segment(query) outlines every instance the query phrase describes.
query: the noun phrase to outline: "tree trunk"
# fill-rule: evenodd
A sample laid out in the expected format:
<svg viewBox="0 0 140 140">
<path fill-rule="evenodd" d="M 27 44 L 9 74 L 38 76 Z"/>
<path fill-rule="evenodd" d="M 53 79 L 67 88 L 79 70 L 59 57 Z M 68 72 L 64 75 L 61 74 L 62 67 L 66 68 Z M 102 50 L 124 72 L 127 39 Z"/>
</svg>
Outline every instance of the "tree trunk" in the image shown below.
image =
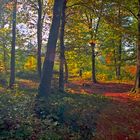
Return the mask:
<svg viewBox="0 0 140 140">
<path fill-rule="evenodd" d="M 121 74 L 121 62 L 122 48 L 122 36 L 120 33 L 118 42 L 117 55 L 117 65 L 116 74 L 117 80 L 120 80 Z M 121 3 L 119 3 L 118 16 L 118 25 L 121 26 L 122 26 L 122 22 L 121 9 Z"/>
<path fill-rule="evenodd" d="M 39 91 L 38 90 L 38 95 L 41 97 L 48 97 L 49 93 L 50 95 L 51 89 L 51 83 L 53 72 L 54 61 L 55 57 L 56 49 L 56 45 L 58 37 L 60 23 L 61 11 L 63 3 L 63 0 L 55 0 L 54 3 L 53 14 L 53 18 L 51 27 L 48 41 L 46 54 L 43 66 L 43 68 L 40 84 L 38 89 Z"/>
<path fill-rule="evenodd" d="M 91 46 L 92 60 L 92 81 L 93 83 L 97 83 L 96 76 L 95 68 L 96 70 L 95 63 L 95 42 L 94 41 L 95 40 L 97 35 L 98 29 L 98 25 L 99 27 L 98 23 L 97 26 L 95 30 L 96 30 L 95 33 L 96 31 L 95 36 L 92 31 L 90 34 L 91 38 L 90 36 L 91 40 L 90 44 Z M 91 16 L 89 19 L 89 29 L 92 29 L 92 22 L 93 20 Z M 93 36 L 94 38 L 94 40 L 93 40 Z"/>
<path fill-rule="evenodd" d="M 120 80 L 121 74 L 121 61 L 122 47 L 122 40 L 120 36 L 119 45 L 117 49 L 118 49 L 118 55 L 117 53 L 118 57 L 117 55 L 117 61 L 116 74 L 117 80 Z"/>
<path fill-rule="evenodd" d="M 37 39 L 38 45 L 37 60 L 37 64 L 38 74 L 41 79 L 41 68 L 42 64 L 41 59 L 41 55 L 42 41 L 42 28 L 43 24 L 42 17 L 42 0 L 38 0 L 38 16 L 37 31 Z"/>
<path fill-rule="evenodd" d="M 17 0 L 14 1 L 13 12 L 12 27 L 12 39 L 11 48 L 12 46 L 11 51 L 11 55 L 10 70 L 10 77 L 9 88 L 12 88 L 10 89 L 14 88 L 13 85 L 14 87 L 15 79 L 15 52 L 16 38 L 16 14 Z"/>
<path fill-rule="evenodd" d="M 96 46 L 95 42 L 92 41 L 95 41 L 96 40 L 98 33 L 100 23 L 102 14 L 103 6 L 103 0 L 102 2 L 100 12 L 100 14 L 98 18 L 97 24 L 95 28 L 95 33 L 93 32 L 91 32 L 90 36 L 91 34 L 91 43 L 92 57 L 92 81 L 93 83 L 97 83 L 96 76 L 96 68 L 95 63 L 96 59 L 94 58 L 96 58 L 95 51 L 95 44 Z M 89 19 L 89 29 L 93 29 L 92 25 L 93 26 L 92 20 L 93 21 L 92 17 L 86 19 Z M 94 37 L 94 40 L 93 39 Z"/>
<path fill-rule="evenodd" d="M 60 62 L 59 77 L 59 90 L 63 92 L 64 90 L 64 69 L 65 57 L 65 53 L 64 38 L 65 24 L 65 16 L 66 4 L 66 0 L 64 0 L 63 8 L 62 8 L 61 23 L 60 38 Z"/>
<path fill-rule="evenodd" d="M 96 73 L 95 60 L 95 43 L 93 43 L 91 44 L 92 54 L 92 81 L 93 83 L 97 83 L 96 77 Z"/>
<path fill-rule="evenodd" d="M 68 71 L 68 66 L 66 58 L 65 59 L 65 83 L 68 83 L 68 78 L 69 74 Z"/>
<path fill-rule="evenodd" d="M 138 93 L 140 93 L 140 0 L 138 1 L 139 3 L 138 7 L 139 5 L 138 19 L 138 38 L 137 43 L 138 41 L 137 46 L 137 67 L 136 76 L 135 83 L 134 87 L 132 91 Z"/>
<path fill-rule="evenodd" d="M 7 73 L 7 66 L 6 59 L 7 61 L 6 57 L 6 53 L 7 55 L 6 50 L 6 42 L 4 38 L 3 39 L 3 44 L 2 42 L 3 46 L 2 44 L 3 48 L 3 60 L 4 68 L 4 72 Z M 4 21 L 2 28 L 4 28 L 4 26 L 6 23 Z"/>
<path fill-rule="evenodd" d="M 4 72 L 7 73 L 7 69 L 6 60 L 6 47 L 4 43 L 3 44 L 3 58 L 4 68 Z"/>
</svg>

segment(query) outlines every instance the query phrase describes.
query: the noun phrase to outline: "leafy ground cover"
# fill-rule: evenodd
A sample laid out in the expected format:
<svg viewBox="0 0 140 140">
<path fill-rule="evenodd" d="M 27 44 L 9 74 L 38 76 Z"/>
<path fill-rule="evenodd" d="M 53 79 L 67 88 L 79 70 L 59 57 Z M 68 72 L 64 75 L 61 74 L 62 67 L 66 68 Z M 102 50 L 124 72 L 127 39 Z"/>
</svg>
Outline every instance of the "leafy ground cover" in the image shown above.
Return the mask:
<svg viewBox="0 0 140 140">
<path fill-rule="evenodd" d="M 47 101 L 42 100 L 36 101 L 36 96 L 38 83 L 34 81 L 19 79 L 17 88 L 12 92 L 6 89 L 0 88 L 0 139 L 3 140 L 7 139 L 10 140 L 21 140 L 25 139 L 30 140 L 97 140 L 126 140 L 124 139 L 133 140 L 140 140 L 140 119 L 139 121 L 140 113 L 140 95 L 132 95 L 128 93 L 132 86 L 128 84 L 112 83 L 103 83 L 93 84 L 88 81 L 87 86 L 83 85 L 83 81 L 77 81 L 66 84 L 66 92 L 62 93 L 57 91 L 53 91 L 51 95 Z"/>
<path fill-rule="evenodd" d="M 96 139 L 111 140 L 139 140 L 140 138 L 140 95 L 138 94 L 132 94 L 128 92 L 131 90 L 132 86 L 131 84 L 113 83 L 101 83 L 93 84 L 89 82 L 86 82 L 87 86 L 83 88 L 83 83 L 80 81 L 77 82 L 73 82 L 72 84 L 68 85 L 68 90 L 72 92 L 73 93 L 75 93 L 75 91 L 72 89 L 76 89 L 76 92 L 78 95 L 82 92 L 88 94 L 95 94 L 99 95 L 99 94 L 109 98 L 111 101 L 108 106 L 106 106 L 104 110 L 100 113 L 98 118 L 97 120 L 97 124 Z"/>
<path fill-rule="evenodd" d="M 79 95 L 67 93 L 59 93 L 54 91 L 52 95 L 49 98 L 47 102 L 43 100 L 39 100 L 39 105 L 35 109 L 36 104 L 35 100 L 36 94 L 27 94 L 27 91 L 20 91 L 17 90 L 13 92 L 6 91 L 0 94 L 0 121 L 1 119 L 0 126 L 0 139 L 8 139 L 12 140 L 17 139 L 31 139 L 38 140 L 44 139 L 49 140 L 58 139 L 62 140 L 75 139 L 75 140 L 82 139 L 90 139 L 95 136 L 96 128 L 96 121 L 101 110 L 108 104 L 109 100 L 101 96 L 89 95 Z"/>
</svg>

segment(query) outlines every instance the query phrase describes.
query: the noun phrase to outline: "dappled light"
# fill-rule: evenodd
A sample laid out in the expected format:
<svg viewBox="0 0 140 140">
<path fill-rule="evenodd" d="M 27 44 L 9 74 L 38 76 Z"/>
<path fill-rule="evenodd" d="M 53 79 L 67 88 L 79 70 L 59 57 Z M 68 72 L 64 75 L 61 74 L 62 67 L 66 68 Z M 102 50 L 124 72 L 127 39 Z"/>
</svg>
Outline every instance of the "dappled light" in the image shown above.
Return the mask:
<svg viewBox="0 0 140 140">
<path fill-rule="evenodd" d="M 62 0 L 0 0 L 0 140 L 140 140 L 140 0 Z"/>
<path fill-rule="evenodd" d="M 117 94 L 122 93 L 128 93 L 130 92 L 132 87 L 134 86 L 130 84 L 120 83 L 105 83 L 101 82 L 95 83 L 90 82 L 78 81 L 73 81 L 73 82 L 66 84 L 66 88 L 67 90 L 74 89 L 75 89 L 75 90 L 78 94 L 78 91 L 80 95 L 81 91 L 82 90 L 83 90 L 88 94 L 106 94 L 110 93 L 114 94 L 112 93 L 116 94 L 119 93 Z"/>
</svg>

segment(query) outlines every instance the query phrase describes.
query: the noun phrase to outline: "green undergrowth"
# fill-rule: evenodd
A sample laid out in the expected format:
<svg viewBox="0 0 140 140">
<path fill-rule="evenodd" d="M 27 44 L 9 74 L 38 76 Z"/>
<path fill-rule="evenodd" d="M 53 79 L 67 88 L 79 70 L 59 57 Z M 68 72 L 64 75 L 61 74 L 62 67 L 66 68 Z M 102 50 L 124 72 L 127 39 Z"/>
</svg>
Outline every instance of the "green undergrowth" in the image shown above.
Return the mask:
<svg viewBox="0 0 140 140">
<path fill-rule="evenodd" d="M 0 140 L 25 140 L 23 139 L 30 140 L 85 140 L 85 139 L 89 140 L 96 136 L 96 121 L 101 111 L 107 106 L 110 101 L 106 98 L 102 96 L 92 95 L 80 95 L 65 93 L 54 91 L 46 100 L 44 99 L 36 100 L 36 93 L 32 94 L 26 93 L 26 91 L 17 90 L 12 92 L 7 90 L 3 93 L 0 93 Z"/>
</svg>

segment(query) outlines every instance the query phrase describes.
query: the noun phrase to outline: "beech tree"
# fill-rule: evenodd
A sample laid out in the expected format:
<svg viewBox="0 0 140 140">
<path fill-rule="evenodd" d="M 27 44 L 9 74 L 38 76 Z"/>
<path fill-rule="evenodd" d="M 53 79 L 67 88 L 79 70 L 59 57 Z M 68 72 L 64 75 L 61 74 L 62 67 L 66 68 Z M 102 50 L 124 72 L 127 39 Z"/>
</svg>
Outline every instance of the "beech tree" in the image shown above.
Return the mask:
<svg viewBox="0 0 140 140">
<path fill-rule="evenodd" d="M 46 0 L 28 0 L 26 5 L 30 4 L 29 5 L 31 6 L 29 10 L 35 11 L 34 12 L 34 16 L 33 20 L 32 18 L 30 19 L 31 25 L 32 26 L 34 26 L 34 30 L 37 26 L 37 47 L 38 45 L 37 50 L 37 71 L 40 79 L 41 77 L 42 62 L 41 58 L 42 52 L 43 37 L 45 29 L 44 30 L 43 25 L 46 25 L 45 20 L 46 22 L 46 16 L 45 18 L 48 8 L 48 3 L 50 3 Z"/>
<path fill-rule="evenodd" d="M 136 77 L 134 87 L 132 91 L 138 93 L 140 93 L 140 0 L 138 0 L 138 16 L 137 14 L 138 20 L 138 30 L 137 45 L 137 61 L 136 65 L 137 65 Z"/>
<path fill-rule="evenodd" d="M 37 62 L 38 64 L 37 63 L 39 77 L 41 77 L 41 55 L 42 41 L 42 32 L 43 20 L 42 13 L 43 7 L 42 9 L 43 5 L 43 1 L 42 0 L 38 0 L 38 10 L 37 8 L 38 12 L 38 16 L 37 27 L 37 38 L 38 42 L 37 40 L 38 46 L 37 58 Z"/>
<path fill-rule="evenodd" d="M 60 91 L 64 91 L 64 71 L 65 57 L 65 50 L 64 39 L 65 25 L 66 22 L 64 21 L 66 20 L 65 18 L 66 4 L 67 0 L 64 0 L 63 8 L 62 8 L 61 23 L 60 38 L 60 63 L 59 78 L 59 89 Z"/>
<path fill-rule="evenodd" d="M 14 0 L 13 5 L 13 12 L 12 27 L 12 36 L 11 51 L 11 55 L 10 70 L 10 78 L 9 87 L 12 88 L 13 88 L 13 86 L 15 82 L 15 52 L 16 38 L 16 15 L 17 11 L 16 13 L 17 4 L 17 0 Z"/>
<path fill-rule="evenodd" d="M 136 93 L 140 93 L 140 0 L 134 0 L 136 1 L 132 1 L 128 3 L 129 2 L 125 1 L 126 2 L 124 6 L 123 4 L 122 7 L 125 11 L 129 12 L 130 16 L 133 17 L 133 21 L 136 20 L 137 22 L 137 35 L 135 32 L 135 35 L 137 39 L 136 46 L 137 46 L 136 51 L 137 55 L 136 64 L 136 75 L 135 79 L 134 88 L 133 87 L 132 92 Z M 138 13 L 135 12 L 139 11 L 138 12 Z M 133 32 L 132 33 L 133 35 Z"/>
<path fill-rule="evenodd" d="M 50 94 L 51 90 L 51 81 L 53 73 L 53 69 L 55 56 L 56 52 L 56 45 L 58 37 L 59 29 L 60 26 L 61 12 L 64 0 L 55 0 L 54 3 L 53 12 L 53 16 L 52 23 L 49 36 L 47 45 L 47 49 L 45 59 L 43 65 L 43 67 L 41 79 L 39 86 L 38 91 L 39 96 L 47 97 Z"/>
<path fill-rule="evenodd" d="M 11 44 L 10 39 L 11 39 L 10 35 L 11 31 L 10 28 L 5 28 L 6 23 L 7 24 L 11 24 L 11 20 L 9 21 L 6 20 L 8 19 L 4 18 L 9 15 L 11 15 L 11 10 L 6 7 L 6 3 L 8 6 L 8 1 L 2 1 L 2 4 L 0 6 L 0 20 L 1 18 L 0 23 L 0 42 L 1 50 L 2 54 L 1 52 L 2 57 L 1 59 L 3 62 L 3 68 L 6 74 L 8 66 L 7 62 L 8 58 L 7 56 L 8 54 L 8 47 L 6 46 L 11 46 L 10 42 Z"/>
</svg>

